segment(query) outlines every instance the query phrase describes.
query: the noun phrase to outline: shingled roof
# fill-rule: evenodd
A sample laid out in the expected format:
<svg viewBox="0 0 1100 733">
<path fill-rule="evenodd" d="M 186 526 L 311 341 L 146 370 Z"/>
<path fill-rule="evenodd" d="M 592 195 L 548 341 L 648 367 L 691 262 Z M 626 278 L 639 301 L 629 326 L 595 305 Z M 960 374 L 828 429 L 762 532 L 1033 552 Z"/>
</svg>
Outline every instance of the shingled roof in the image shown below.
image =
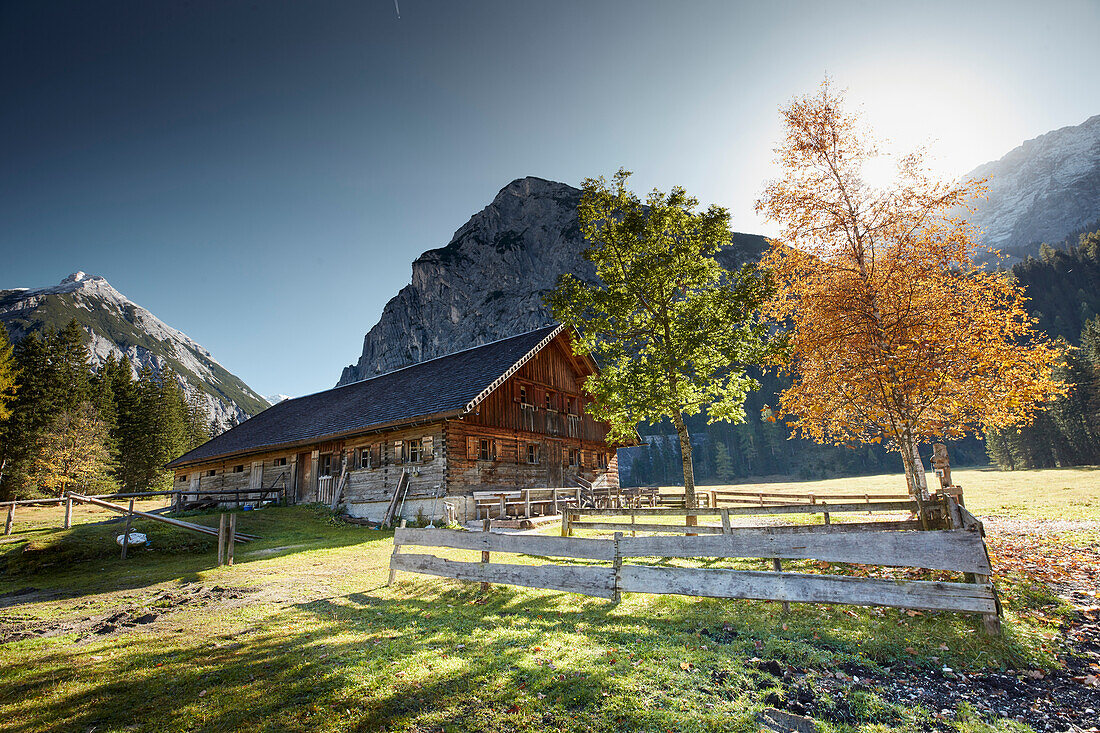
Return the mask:
<svg viewBox="0 0 1100 733">
<path fill-rule="evenodd" d="M 533 331 L 416 364 L 375 377 L 303 397 L 280 402 L 169 463 L 170 468 L 226 457 L 314 443 L 382 428 L 391 428 L 432 419 L 456 417 L 470 410 L 560 332 L 563 326 L 547 326 Z"/>
</svg>

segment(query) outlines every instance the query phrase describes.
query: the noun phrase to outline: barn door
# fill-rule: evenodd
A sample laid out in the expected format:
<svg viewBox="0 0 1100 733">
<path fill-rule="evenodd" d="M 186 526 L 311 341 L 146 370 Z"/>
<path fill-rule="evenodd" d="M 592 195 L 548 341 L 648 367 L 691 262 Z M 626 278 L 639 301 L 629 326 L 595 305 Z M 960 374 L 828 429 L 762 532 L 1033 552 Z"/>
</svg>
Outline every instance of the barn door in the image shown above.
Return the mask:
<svg viewBox="0 0 1100 733">
<path fill-rule="evenodd" d="M 296 501 L 304 501 L 309 490 L 310 480 L 311 454 L 308 452 L 298 454 L 297 461 L 295 496 Z"/>
<path fill-rule="evenodd" d="M 250 491 L 258 491 L 262 488 L 263 466 L 263 461 L 253 461 L 251 467 L 249 485 Z"/>
<path fill-rule="evenodd" d="M 546 446 L 546 455 L 548 475 L 548 487 L 553 488 L 561 488 L 563 484 L 563 457 L 562 442 L 555 440 L 548 440 Z"/>
</svg>

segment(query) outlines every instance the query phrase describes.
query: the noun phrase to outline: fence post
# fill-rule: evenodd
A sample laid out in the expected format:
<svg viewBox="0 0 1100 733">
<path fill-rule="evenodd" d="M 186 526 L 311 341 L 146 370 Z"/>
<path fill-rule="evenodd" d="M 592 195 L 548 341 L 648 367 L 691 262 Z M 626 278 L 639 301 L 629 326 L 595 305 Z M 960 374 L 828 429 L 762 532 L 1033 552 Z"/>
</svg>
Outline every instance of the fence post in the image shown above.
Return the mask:
<svg viewBox="0 0 1100 733">
<path fill-rule="evenodd" d="M 731 527 L 728 508 L 722 510 L 721 514 L 722 530 L 723 534 L 731 534 Z"/>
<path fill-rule="evenodd" d="M 220 516 L 218 534 L 217 566 L 221 567 L 224 563 L 225 555 L 225 536 L 227 524 L 226 516 L 223 512 Z"/>
<path fill-rule="evenodd" d="M 229 514 L 229 527 L 227 535 L 227 565 L 232 566 L 234 562 L 235 532 L 236 526 L 236 513 Z"/>
<path fill-rule="evenodd" d="M 613 559 L 614 581 L 613 595 L 611 600 L 613 604 L 618 604 L 621 599 L 620 591 L 622 558 L 620 547 L 620 541 L 623 535 L 623 532 L 614 532 L 614 555 Z"/>
<path fill-rule="evenodd" d="M 636 515 L 632 512 L 630 515 L 630 524 L 633 525 L 636 523 Z M 631 531 L 631 536 L 636 538 L 636 532 L 633 528 Z"/>
<path fill-rule="evenodd" d="M 780 558 L 773 558 L 773 570 L 776 572 L 782 572 L 782 564 Z M 783 613 L 789 613 L 790 609 L 790 605 L 788 601 L 783 601 L 782 603 Z"/>
<path fill-rule="evenodd" d="M 562 511 L 561 518 L 562 516 L 561 537 L 569 537 L 569 520 L 570 514 L 567 507 Z"/>
<path fill-rule="evenodd" d="M 66 496 L 65 512 L 64 519 L 64 529 L 71 529 L 72 523 L 73 500 L 71 496 Z"/>
<path fill-rule="evenodd" d="M 13 527 L 15 514 L 15 506 L 14 502 L 9 505 L 7 517 L 5 525 L 4 535 L 10 535 Z"/>
<path fill-rule="evenodd" d="M 391 586 L 394 582 L 397 570 L 391 567 L 388 580 L 386 585 Z M 393 554 L 394 556 L 400 552 L 400 545 L 395 544 Z M 407 519 L 402 519 L 400 523 L 400 528 L 404 529 L 406 527 Z"/>
<path fill-rule="evenodd" d="M 131 529 L 135 501 L 132 497 L 129 502 L 128 512 L 126 518 L 123 541 L 121 553 L 121 559 L 126 559 L 128 551 L 130 533 Z"/>
<path fill-rule="evenodd" d="M 523 494 L 525 518 L 531 518 L 531 512 L 530 489 L 524 489 Z"/>
<path fill-rule="evenodd" d="M 824 519 L 824 525 L 831 525 L 831 519 L 829 511 L 824 511 L 823 515 Z M 823 507 L 827 507 L 827 502 L 823 501 L 821 503 Z"/>
<path fill-rule="evenodd" d="M 486 535 L 486 546 L 488 546 L 488 534 L 490 531 L 490 519 L 486 517 L 483 521 L 482 530 Z M 490 559 L 490 552 L 487 550 L 482 550 L 481 561 L 483 563 L 489 563 Z M 490 585 L 488 582 L 482 582 L 479 590 L 483 593 L 488 592 Z"/>
</svg>

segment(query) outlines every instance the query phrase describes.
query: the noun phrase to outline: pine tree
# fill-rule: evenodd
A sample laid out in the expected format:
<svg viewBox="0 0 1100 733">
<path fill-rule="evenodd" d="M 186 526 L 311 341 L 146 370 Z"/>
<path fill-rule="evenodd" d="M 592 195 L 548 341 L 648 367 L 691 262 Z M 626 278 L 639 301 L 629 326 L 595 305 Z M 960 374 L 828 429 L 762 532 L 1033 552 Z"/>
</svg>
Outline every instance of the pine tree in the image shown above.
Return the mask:
<svg viewBox="0 0 1100 733">
<path fill-rule="evenodd" d="M 0 323 L 0 425 L 2 425 L 11 417 L 13 404 L 15 400 L 19 373 L 14 357 L 14 350 L 8 338 L 6 328 Z"/>
<path fill-rule="evenodd" d="M 727 445 L 723 442 L 718 442 L 715 454 L 715 473 L 716 477 L 720 483 L 727 484 L 731 482 L 735 476 L 732 463 Z"/>
</svg>

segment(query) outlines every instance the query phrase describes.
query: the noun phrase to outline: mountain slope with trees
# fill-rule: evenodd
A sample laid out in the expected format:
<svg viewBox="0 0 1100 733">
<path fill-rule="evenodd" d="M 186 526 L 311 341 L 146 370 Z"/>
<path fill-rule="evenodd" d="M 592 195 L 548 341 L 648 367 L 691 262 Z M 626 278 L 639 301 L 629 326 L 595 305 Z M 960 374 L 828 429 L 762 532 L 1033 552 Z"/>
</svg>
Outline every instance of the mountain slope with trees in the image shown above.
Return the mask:
<svg viewBox="0 0 1100 733">
<path fill-rule="evenodd" d="M 87 334 L 92 366 L 99 367 L 111 356 L 130 365 L 135 376 L 145 369 L 171 372 L 183 390 L 201 405 L 209 421 L 219 432 L 267 408 L 268 402 L 215 360 L 210 352 L 185 334 L 167 325 L 146 309 L 134 303 L 116 290 L 104 278 L 79 272 L 71 275 L 58 285 L 46 288 L 0 290 L 0 323 L 6 326 L 13 342 L 32 332 L 43 334 L 49 329 L 60 331 L 74 320 Z"/>
<path fill-rule="evenodd" d="M 209 423 L 200 402 L 187 396 L 173 372 L 144 367 L 135 378 L 129 364 L 109 356 L 95 373 L 89 363 L 88 336 L 74 319 L 59 331 L 47 327 L 41 336 L 36 330 L 23 337 L 14 347 L 12 361 L 16 397 L 7 404 L 10 414 L 0 421 L 0 499 L 59 495 L 68 489 L 87 492 L 123 490 L 138 491 L 168 488 L 172 475 L 163 468 L 169 460 L 209 439 Z"/>
</svg>

